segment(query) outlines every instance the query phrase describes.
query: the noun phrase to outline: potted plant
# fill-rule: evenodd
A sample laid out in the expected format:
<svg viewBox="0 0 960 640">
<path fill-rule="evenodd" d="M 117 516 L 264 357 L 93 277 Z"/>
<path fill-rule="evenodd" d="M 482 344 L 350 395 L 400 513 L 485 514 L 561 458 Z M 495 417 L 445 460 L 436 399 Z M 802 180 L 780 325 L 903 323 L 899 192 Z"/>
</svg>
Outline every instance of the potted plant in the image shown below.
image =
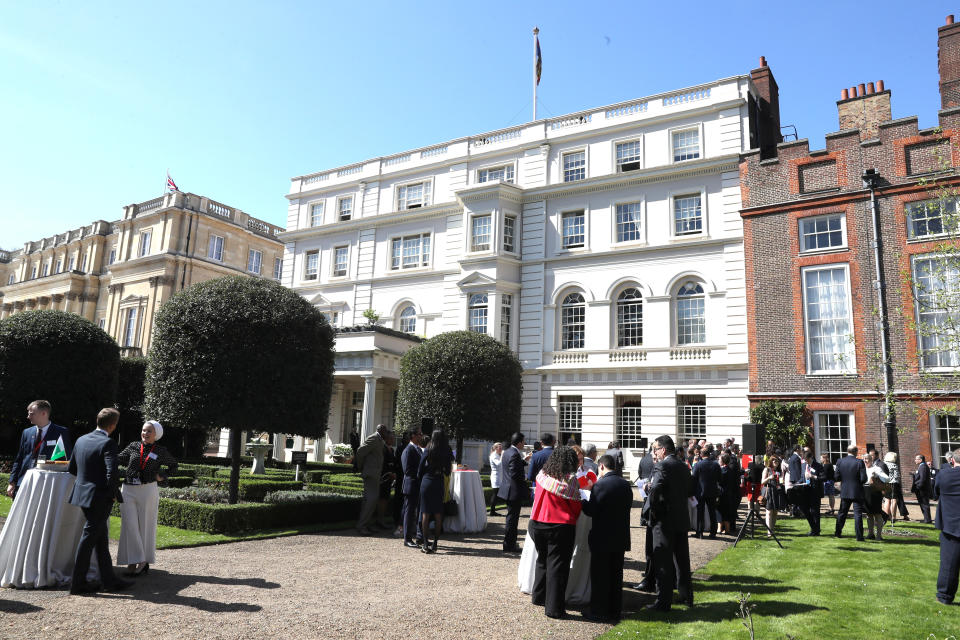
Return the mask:
<svg viewBox="0 0 960 640">
<path fill-rule="evenodd" d="M 353 451 L 350 444 L 340 443 L 333 446 L 332 455 L 334 461 L 338 463 L 352 463 Z"/>
</svg>

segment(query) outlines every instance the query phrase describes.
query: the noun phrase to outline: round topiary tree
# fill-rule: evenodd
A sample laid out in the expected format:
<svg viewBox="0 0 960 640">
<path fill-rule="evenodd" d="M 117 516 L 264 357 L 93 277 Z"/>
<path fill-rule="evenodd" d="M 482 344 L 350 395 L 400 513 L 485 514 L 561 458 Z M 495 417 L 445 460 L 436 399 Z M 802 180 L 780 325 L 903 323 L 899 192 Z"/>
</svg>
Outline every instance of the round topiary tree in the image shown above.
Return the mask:
<svg viewBox="0 0 960 640">
<path fill-rule="evenodd" d="M 121 450 L 132 441 L 140 439 L 143 421 L 142 406 L 144 398 L 144 386 L 147 361 L 144 357 L 124 357 L 120 359 L 116 405 L 120 412 L 120 419 L 116 430 Z M 164 445 L 176 455 L 168 440 L 164 440 Z"/>
<path fill-rule="evenodd" d="M 400 384 L 398 396 L 398 425 L 404 429 L 419 427 L 421 417 L 432 416 L 438 425 L 456 437 L 458 462 L 462 460 L 463 437 L 503 440 L 519 428 L 522 388 L 522 365 L 510 349 L 490 336 L 467 331 L 455 331 L 438 335 L 409 350 L 401 359 Z"/>
<path fill-rule="evenodd" d="M 59 311 L 41 310 L 18 313 L 0 321 L 0 451 L 15 451 L 20 431 L 27 426 L 26 407 L 31 401 L 42 398 L 52 402 L 52 421 L 71 428 L 73 439 L 93 427 L 97 413 L 105 406 L 113 406 L 116 396 L 119 360 L 119 348 L 111 337 L 91 322 L 75 314 Z"/>
<path fill-rule="evenodd" d="M 211 430 L 229 426 L 232 461 L 230 503 L 237 502 L 242 430 L 292 433 L 317 438 L 325 433 L 332 386 L 334 356 L 333 333 L 325 318 L 301 296 L 271 280 L 242 276 L 230 276 L 194 284 L 172 297 L 157 313 L 146 375 L 144 412 L 159 420 Z"/>
</svg>

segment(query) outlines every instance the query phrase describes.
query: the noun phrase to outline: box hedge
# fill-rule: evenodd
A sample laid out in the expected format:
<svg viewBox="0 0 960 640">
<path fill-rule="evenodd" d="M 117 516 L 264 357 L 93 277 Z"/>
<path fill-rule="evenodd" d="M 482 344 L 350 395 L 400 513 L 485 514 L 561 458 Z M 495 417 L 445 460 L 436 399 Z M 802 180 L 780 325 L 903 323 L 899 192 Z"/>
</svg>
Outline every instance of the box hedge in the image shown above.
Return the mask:
<svg viewBox="0 0 960 640">
<path fill-rule="evenodd" d="M 310 483 L 306 485 L 307 490 L 316 492 L 327 493 L 334 493 L 343 495 L 358 496 L 363 496 L 363 486 L 354 486 L 342 484 L 332 484 Z"/>
<path fill-rule="evenodd" d="M 327 496 L 324 500 L 311 505 L 290 504 L 241 503 L 233 505 L 223 504 L 207 504 L 163 498 L 159 500 L 158 523 L 179 528 L 215 533 L 230 533 L 262 529 L 270 529 L 309 524 L 342 522 L 356 519 L 359 514 L 361 499 L 343 496 Z"/>
<path fill-rule="evenodd" d="M 341 484 L 358 486 L 363 487 L 363 480 L 359 474 L 347 473 L 334 473 L 336 474 L 331 474 L 325 477 L 323 481 L 328 484 Z"/>
<path fill-rule="evenodd" d="M 165 486 L 173 488 L 181 488 L 190 486 L 194 483 L 195 479 L 193 476 L 185 475 L 179 475 L 177 476 L 169 476 L 165 482 Z"/>
<path fill-rule="evenodd" d="M 302 489 L 303 483 L 299 481 L 279 481 L 241 478 L 239 482 L 239 498 L 244 501 L 252 501 L 257 502 L 262 501 L 264 496 L 270 492 L 286 490 L 297 490 Z M 229 478 L 198 478 L 197 481 L 199 486 L 221 489 L 229 489 Z"/>
</svg>

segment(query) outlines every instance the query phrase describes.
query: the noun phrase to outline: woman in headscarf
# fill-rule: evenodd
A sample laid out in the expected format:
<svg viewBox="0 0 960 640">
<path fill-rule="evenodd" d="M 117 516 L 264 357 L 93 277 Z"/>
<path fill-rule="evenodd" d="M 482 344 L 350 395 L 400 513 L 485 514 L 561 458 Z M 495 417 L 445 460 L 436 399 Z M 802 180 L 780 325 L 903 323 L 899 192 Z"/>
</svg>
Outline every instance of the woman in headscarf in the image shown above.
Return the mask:
<svg viewBox="0 0 960 640">
<path fill-rule="evenodd" d="M 177 465 L 175 460 L 163 446 L 156 444 L 163 434 L 163 426 L 157 421 L 151 420 L 143 423 L 140 441 L 131 442 L 118 456 L 118 465 L 126 466 L 124 483 L 121 489 L 123 500 L 120 504 L 121 528 L 118 555 L 118 564 L 128 564 L 128 573 L 136 575 L 147 572 L 150 563 L 155 561 L 157 523 L 159 496 L 157 481 L 166 479 L 166 475 L 161 472 L 161 466 L 166 466 L 169 474 L 175 472 Z"/>
</svg>

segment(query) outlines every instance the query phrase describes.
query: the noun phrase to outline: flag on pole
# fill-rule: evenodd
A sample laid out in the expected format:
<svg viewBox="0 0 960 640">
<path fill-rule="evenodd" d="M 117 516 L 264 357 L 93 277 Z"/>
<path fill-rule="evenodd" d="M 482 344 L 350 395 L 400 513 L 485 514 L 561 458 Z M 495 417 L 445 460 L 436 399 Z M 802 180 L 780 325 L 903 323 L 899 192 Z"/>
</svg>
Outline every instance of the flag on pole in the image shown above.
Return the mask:
<svg viewBox="0 0 960 640">
<path fill-rule="evenodd" d="M 65 448 L 62 436 L 62 434 L 58 439 L 55 447 L 50 458 L 51 461 L 54 461 L 66 458 Z"/>
<path fill-rule="evenodd" d="M 542 60 L 541 51 L 539 43 L 538 35 L 535 35 L 535 40 L 536 56 L 535 65 L 536 85 L 539 85 L 541 77 L 542 65 Z"/>
<path fill-rule="evenodd" d="M 179 191 L 178 187 L 167 171 L 166 187 L 168 191 Z"/>
</svg>

